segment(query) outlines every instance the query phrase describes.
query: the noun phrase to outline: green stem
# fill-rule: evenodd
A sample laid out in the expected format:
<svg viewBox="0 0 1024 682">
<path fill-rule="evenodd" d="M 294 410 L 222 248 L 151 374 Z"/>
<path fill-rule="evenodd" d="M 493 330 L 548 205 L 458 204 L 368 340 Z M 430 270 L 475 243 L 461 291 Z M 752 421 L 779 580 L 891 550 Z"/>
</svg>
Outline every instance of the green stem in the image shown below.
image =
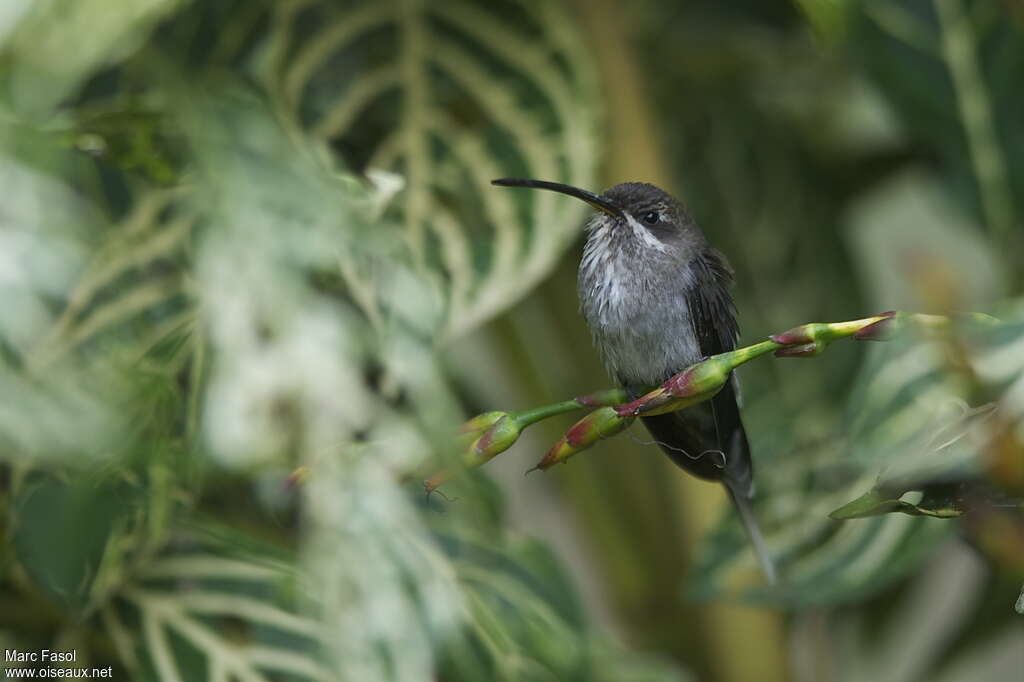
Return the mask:
<svg viewBox="0 0 1024 682">
<path fill-rule="evenodd" d="M 811 323 L 796 327 L 758 343 L 707 358 L 681 371 L 650 392 L 629 403 L 623 389 L 612 389 L 543 406 L 508 413 L 490 412 L 478 416 L 463 425 L 462 436 L 473 439 L 463 457 L 466 468 L 475 468 L 511 447 L 518 439 L 523 429 L 539 421 L 585 407 L 599 407 L 579 421 L 551 448 L 537 468 L 545 469 L 625 429 L 640 415 L 651 416 L 676 411 L 712 398 L 729 380 L 732 371 L 741 365 L 769 353 L 782 357 L 811 357 L 820 354 L 834 341 L 850 337 L 865 340 L 882 340 L 892 333 L 895 327 L 909 321 L 926 328 L 950 323 L 948 317 L 889 312 L 867 318 L 835 323 Z M 430 492 L 450 477 L 450 472 L 440 472 L 424 482 Z"/>
<path fill-rule="evenodd" d="M 724 355 L 729 356 L 730 368 L 731 370 L 751 360 L 784 347 L 784 345 L 770 340 L 762 342 L 733 351 Z"/>
<path fill-rule="evenodd" d="M 773 336 L 768 340 L 729 352 L 712 356 L 683 370 L 667 380 L 661 386 L 629 403 L 595 410 L 574 424 L 548 452 L 536 468 L 544 470 L 564 461 L 599 441 L 622 431 L 638 416 L 652 416 L 674 412 L 710 399 L 725 386 L 735 368 L 753 359 L 772 352 L 781 357 L 810 357 L 822 353 L 832 341 L 843 338 L 881 339 L 903 320 L 922 317 L 891 312 L 857 320 L 834 323 L 809 323 Z"/>
<path fill-rule="evenodd" d="M 604 391 L 570 399 L 561 402 L 513 412 L 508 416 L 517 422 L 524 428 L 544 419 L 588 407 L 612 406 L 625 402 L 627 398 L 626 393 L 621 389 L 609 389 Z"/>
</svg>

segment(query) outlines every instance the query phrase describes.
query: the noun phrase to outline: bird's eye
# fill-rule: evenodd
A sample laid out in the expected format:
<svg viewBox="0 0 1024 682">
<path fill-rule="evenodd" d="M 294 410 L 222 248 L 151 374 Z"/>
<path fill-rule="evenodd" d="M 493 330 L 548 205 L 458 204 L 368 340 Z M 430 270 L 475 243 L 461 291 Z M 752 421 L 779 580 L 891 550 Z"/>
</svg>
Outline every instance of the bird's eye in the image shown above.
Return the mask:
<svg viewBox="0 0 1024 682">
<path fill-rule="evenodd" d="M 654 225 L 658 223 L 661 217 L 659 212 L 655 211 L 648 211 L 641 216 L 641 220 L 648 225 Z"/>
</svg>

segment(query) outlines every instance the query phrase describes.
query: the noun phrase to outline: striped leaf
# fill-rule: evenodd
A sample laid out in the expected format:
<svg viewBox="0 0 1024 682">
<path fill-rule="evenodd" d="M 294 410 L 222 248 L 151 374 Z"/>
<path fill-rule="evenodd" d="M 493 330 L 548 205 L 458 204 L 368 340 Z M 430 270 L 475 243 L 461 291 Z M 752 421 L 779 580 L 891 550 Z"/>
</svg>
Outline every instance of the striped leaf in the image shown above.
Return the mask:
<svg viewBox="0 0 1024 682">
<path fill-rule="evenodd" d="M 465 332 L 519 298 L 547 273 L 576 234 L 586 207 L 550 193 L 513 193 L 492 190 L 489 180 L 512 174 L 560 180 L 583 186 L 593 185 L 596 156 L 595 76 L 574 25 L 557 3 L 518 2 L 487 6 L 461 1 L 430 3 L 415 0 L 366 0 L 339 7 L 331 3 L 277 3 L 263 71 L 267 88 L 300 127 L 338 152 L 348 167 L 360 172 L 387 171 L 402 177 L 403 185 L 392 206 L 417 265 L 442 283 L 447 296 L 446 335 Z"/>
<path fill-rule="evenodd" d="M 876 591 L 916 569 L 955 528 L 948 519 L 973 505 L 1019 505 L 996 486 L 1008 483 L 993 470 L 993 440 L 1009 423 L 1018 433 L 1024 411 L 1019 389 L 1024 373 L 1024 323 L 962 325 L 950 333 L 931 338 L 904 337 L 877 347 L 858 383 L 851 392 L 844 433 L 817 449 L 768 456 L 759 470 L 758 513 L 767 529 L 767 542 L 780 567 L 782 586 L 770 592 L 758 586 L 754 560 L 748 551 L 746 538 L 730 518 L 709 537 L 693 592 L 703 597 L 728 593 L 798 605 L 848 601 Z M 962 348 L 968 373 L 955 359 L 950 365 L 950 348 Z"/>
<path fill-rule="evenodd" d="M 118 598 L 102 610 L 101 619 L 117 649 L 122 662 L 132 673 L 133 679 L 158 679 L 167 681 L 276 680 L 331 680 L 340 679 L 318 661 L 321 643 L 317 621 L 300 615 L 296 572 L 286 563 L 250 553 L 243 555 L 215 542 L 192 539 L 179 540 L 178 547 L 149 563 L 138 577 L 120 589 Z"/>
</svg>

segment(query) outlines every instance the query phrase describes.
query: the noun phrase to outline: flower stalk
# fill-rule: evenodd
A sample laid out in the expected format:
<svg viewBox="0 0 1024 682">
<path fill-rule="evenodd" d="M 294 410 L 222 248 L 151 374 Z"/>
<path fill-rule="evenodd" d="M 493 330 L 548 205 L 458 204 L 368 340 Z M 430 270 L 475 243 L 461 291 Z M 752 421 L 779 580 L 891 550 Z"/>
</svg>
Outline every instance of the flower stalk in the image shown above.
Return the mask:
<svg viewBox="0 0 1024 682">
<path fill-rule="evenodd" d="M 462 453 L 460 458 L 463 469 L 470 469 L 478 467 L 512 446 L 528 426 L 551 417 L 584 408 L 616 405 L 626 401 L 626 393 L 621 389 L 610 389 L 547 405 L 510 412 L 493 411 L 478 415 L 466 422 L 459 428 L 458 441 Z M 456 471 L 442 470 L 424 481 L 424 487 L 428 494 L 455 475 Z"/>
<path fill-rule="evenodd" d="M 768 340 L 707 358 L 672 376 L 657 388 L 629 402 L 622 389 L 612 389 L 553 404 L 510 413 L 488 412 L 473 418 L 460 428 L 460 435 L 471 439 L 461 458 L 464 467 L 474 469 L 512 446 L 526 427 L 544 419 L 586 407 L 598 408 L 576 422 L 546 454 L 534 469 L 546 470 L 591 447 L 599 441 L 617 434 L 629 427 L 640 416 L 651 416 L 673 412 L 710 399 L 722 389 L 736 368 L 752 360 L 770 353 L 782 358 L 800 358 L 820 356 L 833 341 L 851 337 L 861 341 L 885 341 L 909 323 L 927 329 L 943 328 L 950 323 L 950 319 L 942 316 L 889 311 L 871 317 L 836 323 L 808 323 L 771 336 Z M 451 477 L 451 472 L 440 472 L 423 482 L 427 491 L 431 492 Z M 969 314 L 972 320 L 985 322 L 996 321 L 988 316 Z"/>
</svg>

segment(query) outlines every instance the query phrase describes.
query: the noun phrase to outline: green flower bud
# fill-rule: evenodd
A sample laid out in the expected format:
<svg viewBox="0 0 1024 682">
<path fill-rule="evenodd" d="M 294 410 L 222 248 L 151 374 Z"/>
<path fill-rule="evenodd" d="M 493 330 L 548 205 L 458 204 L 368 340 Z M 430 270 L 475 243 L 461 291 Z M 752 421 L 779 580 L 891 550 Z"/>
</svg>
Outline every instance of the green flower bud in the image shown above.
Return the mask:
<svg viewBox="0 0 1024 682">
<path fill-rule="evenodd" d="M 600 440 L 616 434 L 628 427 L 635 419 L 630 416 L 621 416 L 616 407 L 604 407 L 592 412 L 572 426 L 566 433 L 548 452 L 536 468 L 545 470 L 556 464 L 563 462 L 573 455 L 587 449 Z"/>
</svg>

